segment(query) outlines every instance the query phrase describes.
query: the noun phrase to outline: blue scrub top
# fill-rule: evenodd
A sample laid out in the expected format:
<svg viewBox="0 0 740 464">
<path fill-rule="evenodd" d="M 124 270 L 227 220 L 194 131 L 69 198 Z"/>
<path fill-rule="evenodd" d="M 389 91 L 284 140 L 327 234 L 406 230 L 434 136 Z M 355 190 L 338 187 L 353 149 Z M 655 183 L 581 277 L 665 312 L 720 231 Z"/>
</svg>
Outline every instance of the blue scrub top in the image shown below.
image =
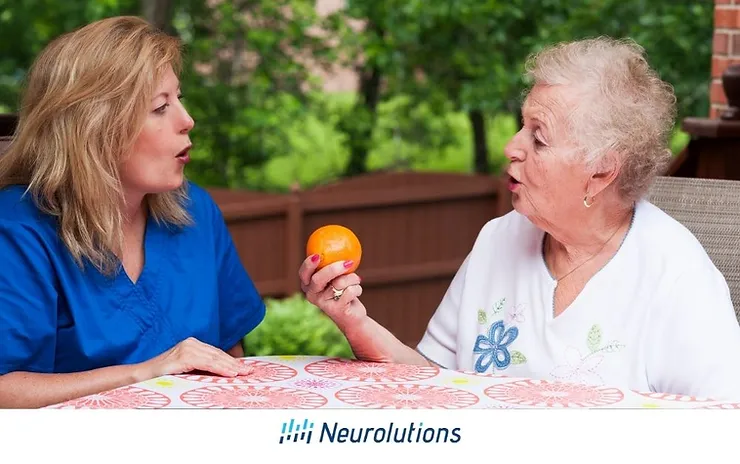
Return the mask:
<svg viewBox="0 0 740 464">
<path fill-rule="evenodd" d="M 150 217 L 145 232 L 145 266 L 135 285 L 123 270 L 113 276 L 104 276 L 89 264 L 83 271 L 75 262 L 56 232 L 56 220 L 36 208 L 30 195 L 21 185 L 0 189 L 0 375 L 14 371 L 53 373 L 79 372 L 107 366 L 143 362 L 160 354 L 189 337 L 228 351 L 261 322 L 265 314 L 264 303 L 239 258 L 219 208 L 204 189 L 190 183 L 188 209 L 194 221 L 193 225 L 180 230 L 160 224 Z"/>
</svg>

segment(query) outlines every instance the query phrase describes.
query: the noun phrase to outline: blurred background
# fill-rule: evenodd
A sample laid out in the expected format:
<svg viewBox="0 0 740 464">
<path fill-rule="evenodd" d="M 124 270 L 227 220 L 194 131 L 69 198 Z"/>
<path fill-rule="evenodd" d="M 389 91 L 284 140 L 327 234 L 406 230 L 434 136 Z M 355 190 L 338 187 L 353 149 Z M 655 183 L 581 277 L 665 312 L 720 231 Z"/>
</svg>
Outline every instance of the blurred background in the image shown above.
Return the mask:
<svg viewBox="0 0 740 464">
<path fill-rule="evenodd" d="M 54 37 L 95 20 L 114 15 L 140 15 L 183 40 L 186 62 L 182 79 L 184 102 L 196 121 L 188 177 L 211 190 L 224 211 L 245 265 L 274 310 L 246 344 L 250 354 L 348 354 L 345 342 L 319 313 L 299 297 L 295 275 L 307 235 L 317 226 L 336 221 L 354 229 L 366 246 L 361 270 L 369 311 L 405 342 L 415 344 L 483 222 L 507 211 L 506 199 L 494 182 L 505 163 L 502 148 L 519 127 L 523 65 L 528 55 L 553 42 L 602 35 L 633 38 L 646 49 L 651 64 L 676 90 L 680 115 L 671 146 L 676 156 L 684 152 L 690 137 L 679 125 L 684 118 L 717 116 L 710 104 L 710 83 L 721 72 L 712 68 L 715 2 L 710 0 L 82 0 L 0 0 L 0 113 L 15 114 L 26 71 L 38 52 Z"/>
</svg>

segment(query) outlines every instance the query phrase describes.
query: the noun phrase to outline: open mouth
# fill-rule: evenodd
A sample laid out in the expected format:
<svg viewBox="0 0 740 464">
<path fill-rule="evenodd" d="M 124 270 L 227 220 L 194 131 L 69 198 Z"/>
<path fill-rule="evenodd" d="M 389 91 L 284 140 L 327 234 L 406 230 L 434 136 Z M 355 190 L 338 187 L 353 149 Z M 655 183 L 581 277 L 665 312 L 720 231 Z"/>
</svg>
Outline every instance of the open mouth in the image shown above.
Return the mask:
<svg viewBox="0 0 740 464">
<path fill-rule="evenodd" d="M 517 189 L 521 183 L 521 182 L 517 180 L 517 179 L 510 175 L 508 175 L 508 181 L 507 183 L 508 189 L 512 191 Z"/>
<path fill-rule="evenodd" d="M 176 155 L 176 158 L 185 158 L 189 156 L 189 152 L 192 147 L 192 145 L 189 145 L 181 151 Z"/>
</svg>

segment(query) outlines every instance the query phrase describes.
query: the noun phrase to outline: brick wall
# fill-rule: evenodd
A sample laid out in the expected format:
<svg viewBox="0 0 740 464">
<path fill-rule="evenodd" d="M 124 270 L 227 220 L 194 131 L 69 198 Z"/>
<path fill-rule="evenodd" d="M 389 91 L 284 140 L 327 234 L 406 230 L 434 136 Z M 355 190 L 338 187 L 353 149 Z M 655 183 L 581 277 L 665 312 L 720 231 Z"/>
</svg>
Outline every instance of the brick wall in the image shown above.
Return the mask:
<svg viewBox="0 0 740 464">
<path fill-rule="evenodd" d="M 721 75 L 729 65 L 740 64 L 740 0 L 715 0 L 713 52 L 711 71 L 710 103 L 711 101 L 710 118 L 717 118 L 721 112 L 727 105 L 727 100 L 722 87 Z"/>
</svg>

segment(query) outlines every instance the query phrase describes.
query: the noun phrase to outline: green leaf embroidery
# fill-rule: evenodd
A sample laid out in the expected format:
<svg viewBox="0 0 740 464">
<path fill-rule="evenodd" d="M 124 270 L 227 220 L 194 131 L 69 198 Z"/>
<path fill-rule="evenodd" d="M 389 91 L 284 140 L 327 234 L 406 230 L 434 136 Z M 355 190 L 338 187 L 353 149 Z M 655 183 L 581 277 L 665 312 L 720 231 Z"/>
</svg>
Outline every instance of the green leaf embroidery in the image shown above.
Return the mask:
<svg viewBox="0 0 740 464">
<path fill-rule="evenodd" d="M 512 351 L 511 354 L 511 364 L 517 365 L 518 364 L 523 364 L 527 362 L 527 359 L 521 352 L 517 351 Z"/>
<path fill-rule="evenodd" d="M 506 299 L 507 298 L 503 298 L 497 302 L 494 306 L 493 313 L 496 314 L 502 311 L 503 310 Z"/>
<path fill-rule="evenodd" d="M 594 324 L 589 331 L 587 339 L 587 345 L 592 353 L 598 350 L 602 340 L 602 332 L 600 327 L 598 324 Z"/>
<path fill-rule="evenodd" d="M 487 320 L 487 317 L 485 311 L 481 309 L 479 309 L 478 312 L 478 323 L 481 324 L 486 324 Z"/>
</svg>

